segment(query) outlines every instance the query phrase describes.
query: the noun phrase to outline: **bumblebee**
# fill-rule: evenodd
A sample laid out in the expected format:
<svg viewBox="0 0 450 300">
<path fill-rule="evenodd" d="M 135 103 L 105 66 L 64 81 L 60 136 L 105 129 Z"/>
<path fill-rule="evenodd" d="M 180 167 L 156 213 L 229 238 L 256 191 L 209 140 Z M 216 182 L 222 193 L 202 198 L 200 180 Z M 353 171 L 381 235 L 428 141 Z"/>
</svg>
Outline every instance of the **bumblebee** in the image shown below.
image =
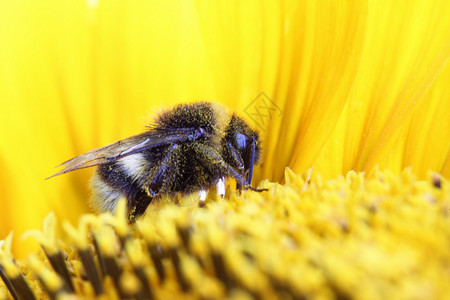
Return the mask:
<svg viewBox="0 0 450 300">
<path fill-rule="evenodd" d="M 230 112 L 220 104 L 208 102 L 200 102 L 189 104 L 180 104 L 169 110 L 162 111 L 144 133 L 121 140 L 103 147 L 94 149 L 60 164 L 65 167 L 51 177 L 84 168 L 98 166 L 91 182 L 94 206 L 99 210 L 114 212 L 119 199 L 126 197 L 130 221 L 143 214 L 153 198 L 163 195 L 185 194 L 203 191 L 221 183 L 225 177 L 234 178 L 240 188 L 262 191 L 251 186 L 253 168 L 259 161 L 261 150 L 259 134 L 240 117 Z"/>
</svg>

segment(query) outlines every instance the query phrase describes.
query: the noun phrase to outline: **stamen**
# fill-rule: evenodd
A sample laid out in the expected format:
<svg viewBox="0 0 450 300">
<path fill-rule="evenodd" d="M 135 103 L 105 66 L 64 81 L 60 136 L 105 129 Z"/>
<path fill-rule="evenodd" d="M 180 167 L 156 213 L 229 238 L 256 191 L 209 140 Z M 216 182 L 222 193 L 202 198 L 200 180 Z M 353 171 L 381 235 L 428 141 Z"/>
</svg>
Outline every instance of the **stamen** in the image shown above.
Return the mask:
<svg viewBox="0 0 450 300">
<path fill-rule="evenodd" d="M 0 298 L 31 299 L 67 299 L 72 297 L 87 298 L 137 298 L 141 299 L 178 298 L 202 299 L 247 298 L 258 299 L 285 298 L 290 299 L 323 298 L 410 298 L 416 295 L 428 296 L 431 290 L 434 298 L 443 298 L 450 293 L 446 261 L 450 259 L 448 250 L 450 203 L 450 190 L 446 179 L 437 175 L 440 187 L 436 186 L 436 175 L 430 174 L 428 180 L 418 180 L 409 168 L 399 176 L 375 169 L 367 174 L 352 172 L 333 180 L 324 180 L 311 170 L 300 176 L 286 169 L 286 186 L 266 181 L 259 184 L 267 193 L 244 192 L 240 194 L 227 188 L 226 202 L 219 200 L 216 193 L 207 197 L 209 202 L 203 209 L 196 206 L 175 206 L 169 202 L 153 207 L 133 225 L 128 224 L 124 206 L 119 205 L 116 215 L 83 215 L 77 228 L 63 222 L 64 235 L 58 237 L 55 230 L 56 224 L 53 214 L 45 219 L 42 232 L 34 230 L 26 234 L 40 241 L 43 250 L 29 259 L 28 263 L 14 260 L 11 251 L 12 234 L 0 243 Z M 418 282 L 427 282 L 427 289 L 414 285 Z M 408 286 L 407 290 L 399 289 L 399 285 Z"/>
<path fill-rule="evenodd" d="M 35 297 L 23 275 L 17 266 L 12 259 L 8 257 L 2 252 L 0 252 L 0 276 L 6 284 L 12 296 L 16 299 L 34 300 Z"/>
</svg>

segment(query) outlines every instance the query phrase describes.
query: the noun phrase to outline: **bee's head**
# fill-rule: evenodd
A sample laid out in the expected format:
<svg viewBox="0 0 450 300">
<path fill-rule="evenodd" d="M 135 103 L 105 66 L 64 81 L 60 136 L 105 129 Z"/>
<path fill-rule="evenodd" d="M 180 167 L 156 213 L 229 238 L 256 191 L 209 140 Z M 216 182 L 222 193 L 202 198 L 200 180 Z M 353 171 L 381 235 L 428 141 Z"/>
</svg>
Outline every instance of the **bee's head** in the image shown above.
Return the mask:
<svg viewBox="0 0 450 300">
<path fill-rule="evenodd" d="M 254 130 L 241 118 L 233 114 L 227 127 L 225 134 L 224 145 L 224 157 L 230 165 L 236 168 L 242 168 L 242 163 L 245 171 L 249 170 L 251 161 L 252 149 L 254 149 L 254 164 L 256 165 L 260 158 L 261 149 L 258 132 Z"/>
</svg>

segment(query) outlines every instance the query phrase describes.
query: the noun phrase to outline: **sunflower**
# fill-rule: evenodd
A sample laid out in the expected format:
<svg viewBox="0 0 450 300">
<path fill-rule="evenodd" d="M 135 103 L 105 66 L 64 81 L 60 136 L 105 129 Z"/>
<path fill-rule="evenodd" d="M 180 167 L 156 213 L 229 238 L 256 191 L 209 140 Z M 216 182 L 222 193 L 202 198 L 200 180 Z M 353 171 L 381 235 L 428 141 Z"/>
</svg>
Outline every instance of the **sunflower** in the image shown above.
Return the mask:
<svg viewBox="0 0 450 300">
<path fill-rule="evenodd" d="M 239 195 L 229 194 L 229 204 L 211 202 L 206 219 L 233 211 L 244 219 L 224 228 L 211 221 L 211 228 L 229 239 L 233 245 L 223 257 L 237 257 L 236 261 L 223 264 L 233 271 L 239 262 L 248 273 L 233 272 L 244 287 L 231 295 L 264 296 L 253 292 L 268 287 L 271 293 L 287 295 L 383 297 L 378 293 L 389 280 L 421 266 L 425 252 L 438 249 L 430 267 L 415 277 L 396 284 L 398 296 L 409 295 L 414 279 L 421 282 L 421 297 L 439 296 L 438 277 L 449 279 L 448 266 L 439 265 L 439 261 L 450 259 L 445 251 L 450 233 L 441 224 L 448 224 L 450 160 L 450 93 L 448 87 L 450 83 L 450 3 L 446 1 L 355 1 L 350 3 L 298 1 L 192 2 L 166 1 L 12 1 L 0 3 L 0 144 L 1 188 L 0 238 L 4 238 L 2 260 L 11 254 L 23 258 L 29 251 L 37 253 L 37 242 L 6 238 L 11 231 L 18 237 L 28 230 L 37 230 L 51 210 L 62 223 L 77 224 L 81 216 L 90 216 L 88 182 L 93 170 L 80 171 L 45 181 L 55 171 L 54 166 L 85 151 L 141 132 L 158 110 L 178 103 L 206 100 L 220 102 L 239 113 L 261 132 L 263 143 L 262 163 L 255 170 L 254 184 L 271 188 L 273 193 L 243 196 L 245 209 L 240 209 Z M 242 253 L 243 238 L 238 228 L 246 222 L 262 227 L 264 223 L 254 215 L 280 221 L 265 237 L 253 232 L 251 246 L 275 245 L 270 253 L 283 256 L 285 247 L 305 243 L 310 246 L 298 252 L 289 252 L 285 260 L 275 262 L 251 253 L 256 258 L 251 264 Z M 215 267 L 199 262 L 186 245 L 179 259 L 193 268 L 221 295 L 233 284 L 222 275 L 220 286 L 208 276 Z M 362 291 L 353 289 L 358 274 L 366 274 L 390 253 L 395 261 L 396 272 L 381 264 L 372 276 L 363 277 L 370 288 Z M 276 267 L 292 261 L 298 266 L 308 266 L 308 284 L 292 290 L 301 271 L 293 269 L 283 276 Z M 40 265 L 49 258 L 42 254 L 26 264 L 34 267 L 35 273 L 66 279 Z M 200 216 L 183 211 L 184 215 L 164 221 L 176 225 L 179 217 L 192 225 L 203 224 Z M 130 284 L 140 281 L 131 261 L 124 273 Z M 60 252 L 69 254 L 74 241 L 61 239 Z M 263 287 L 251 286 L 244 273 L 260 277 Z M 285 230 L 293 224 L 305 230 L 299 237 Z M 360 238 L 357 242 L 342 237 L 337 228 Z M 128 246 L 120 244 L 120 238 L 105 230 L 112 240 L 118 239 L 119 250 L 125 253 Z M 194 228 L 194 238 L 198 232 L 200 242 L 212 234 Z M 255 261 L 273 264 L 273 269 L 255 268 Z M 146 236 L 139 228 L 127 229 L 133 237 Z M 282 211 L 296 220 L 292 224 L 282 222 Z M 111 275 L 112 281 L 103 286 L 118 286 L 121 279 Z M 351 259 L 358 253 L 359 246 L 363 248 L 359 264 Z M 386 233 L 379 233 L 379 225 L 396 229 Z M 81 260 L 80 250 L 65 261 Z M 192 280 L 180 277 L 175 263 L 174 272 L 179 282 Z M 374 227 L 365 228 L 354 220 L 363 220 Z M 397 251 L 393 251 L 395 240 L 403 241 Z M 413 227 L 414 222 L 423 222 L 424 229 Z M 341 267 L 348 269 L 345 273 L 332 273 Z M 163 288 L 160 296 L 174 291 Z M 45 245 L 45 233 L 37 239 Z M 170 245 L 162 245 L 170 257 Z M 276 232 L 290 233 L 276 238 Z M 146 245 L 142 239 L 132 242 Z M 399 221 L 391 224 L 389 217 Z M 383 213 L 369 217 L 375 211 Z M 217 251 L 220 246 L 209 245 Z"/>
</svg>

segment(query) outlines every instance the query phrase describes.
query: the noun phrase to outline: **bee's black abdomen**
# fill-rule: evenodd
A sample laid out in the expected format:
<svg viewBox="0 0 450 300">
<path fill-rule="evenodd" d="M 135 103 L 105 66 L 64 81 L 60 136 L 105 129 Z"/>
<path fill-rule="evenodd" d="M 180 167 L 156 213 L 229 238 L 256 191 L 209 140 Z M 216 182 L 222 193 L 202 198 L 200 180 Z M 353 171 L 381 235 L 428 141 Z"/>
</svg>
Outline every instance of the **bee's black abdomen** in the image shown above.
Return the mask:
<svg viewBox="0 0 450 300">
<path fill-rule="evenodd" d="M 130 208 L 134 208 L 140 215 L 145 210 L 152 199 L 142 187 L 138 180 L 134 176 L 132 169 L 124 169 L 123 165 L 120 161 L 102 165 L 98 167 L 96 176 L 98 181 L 102 183 L 103 187 L 97 190 L 97 191 L 103 199 L 104 205 L 106 205 L 106 210 L 109 210 L 108 206 L 115 207 L 116 203 L 121 197 L 125 197 L 127 200 L 127 206 Z M 92 184 L 96 184 L 95 180 Z"/>
<path fill-rule="evenodd" d="M 108 185 L 113 188 L 119 189 L 125 192 L 129 190 L 131 185 L 131 179 L 125 172 L 125 171 L 120 168 L 116 162 L 108 164 L 100 165 L 97 171 L 101 180 L 102 180 Z"/>
</svg>

